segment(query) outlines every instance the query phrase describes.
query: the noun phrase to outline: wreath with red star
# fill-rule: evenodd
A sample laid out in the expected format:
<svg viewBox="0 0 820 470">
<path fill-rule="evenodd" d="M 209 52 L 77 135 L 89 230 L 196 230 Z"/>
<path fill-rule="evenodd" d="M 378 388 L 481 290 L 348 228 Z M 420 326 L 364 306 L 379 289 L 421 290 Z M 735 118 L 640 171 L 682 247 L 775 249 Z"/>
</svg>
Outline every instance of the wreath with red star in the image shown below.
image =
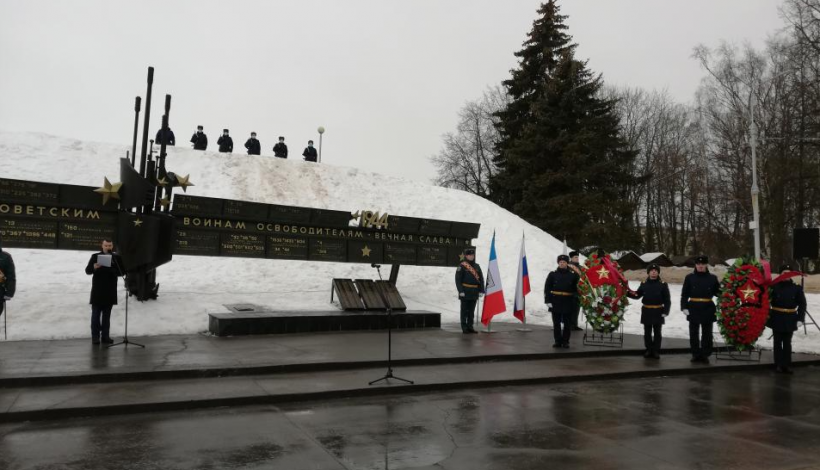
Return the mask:
<svg viewBox="0 0 820 470">
<path fill-rule="evenodd" d="M 740 258 L 725 274 L 721 284 L 722 292 L 717 308 L 717 314 L 719 330 L 727 345 L 731 346 L 740 351 L 754 349 L 756 342 L 762 334 L 765 327 L 769 312 L 769 302 L 768 283 L 764 276 L 763 266 L 756 260 Z"/>
<path fill-rule="evenodd" d="M 608 254 L 600 255 L 594 252 L 585 262 L 585 267 L 580 274 L 580 279 L 578 290 L 581 305 L 587 322 L 594 331 L 601 333 L 608 334 L 618 330 L 623 320 L 629 302 L 626 294 L 627 290 L 626 282 L 619 266 Z"/>
</svg>

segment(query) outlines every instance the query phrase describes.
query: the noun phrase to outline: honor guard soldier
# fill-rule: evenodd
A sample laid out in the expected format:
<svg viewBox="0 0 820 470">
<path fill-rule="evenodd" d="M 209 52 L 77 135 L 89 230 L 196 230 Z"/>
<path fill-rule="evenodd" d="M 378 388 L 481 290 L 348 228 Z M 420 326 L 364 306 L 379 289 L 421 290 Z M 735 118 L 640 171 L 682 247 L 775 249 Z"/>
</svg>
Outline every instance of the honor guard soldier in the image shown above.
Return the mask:
<svg viewBox="0 0 820 470">
<path fill-rule="evenodd" d="M 193 149 L 198 150 L 206 150 L 208 145 L 208 140 L 206 135 L 203 131 L 203 126 L 197 126 L 197 131 L 193 135 L 190 141 L 193 145 Z"/>
<path fill-rule="evenodd" d="M 582 273 L 581 266 L 579 260 L 579 251 L 570 251 L 569 255 L 570 261 L 568 267 L 578 275 L 580 280 Z M 573 319 L 572 330 L 579 331 L 583 330 L 580 326 L 579 321 L 581 304 L 580 306 L 580 298 L 576 297 L 575 310 L 573 314 Z"/>
<path fill-rule="evenodd" d="M 771 286 L 770 309 L 767 325 L 773 332 L 774 345 L 773 349 L 775 369 L 778 373 L 792 374 L 791 365 L 791 355 L 792 351 L 791 342 L 793 334 L 804 321 L 807 307 L 806 298 L 802 287 L 796 284 L 790 279 L 785 279 Z M 781 274 L 791 272 L 791 265 L 783 265 L 780 269 Z"/>
<path fill-rule="evenodd" d="M 251 132 L 250 137 L 245 144 L 245 148 L 247 149 L 248 155 L 260 155 L 261 151 L 261 144 L 257 138 L 256 132 Z"/>
<path fill-rule="evenodd" d="M 5 310 L 5 303 L 10 300 L 15 295 L 16 285 L 16 275 L 14 262 L 11 255 L 8 252 L 2 251 L 2 240 L 0 237 L 0 317 Z"/>
<path fill-rule="evenodd" d="M 662 328 L 671 308 L 671 299 L 668 285 L 660 279 L 661 267 L 656 264 L 650 264 L 647 268 L 648 277 L 646 281 L 642 282 L 637 291 L 628 291 L 628 297 L 635 299 L 642 299 L 641 322 L 644 326 L 644 341 L 646 350 L 643 357 L 659 359 L 662 339 Z"/>
<path fill-rule="evenodd" d="M 231 153 L 233 149 L 233 143 L 232 139 L 229 135 L 229 129 L 223 129 L 223 135 L 219 138 L 217 143 L 219 147 L 219 152 L 226 153 Z"/>
<path fill-rule="evenodd" d="M 695 272 L 688 274 L 685 278 L 681 294 L 681 310 L 686 315 L 689 325 L 690 346 L 692 355 L 691 362 L 709 363 L 709 357 L 712 353 L 713 337 L 713 324 L 716 320 L 716 306 L 713 299 L 720 291 L 720 285 L 716 276 L 708 271 L 708 256 L 697 256 L 695 263 Z"/>
<path fill-rule="evenodd" d="M 309 139 L 308 144 L 303 153 L 304 160 L 310 162 L 317 162 L 317 156 L 318 156 L 316 148 L 313 145 L 313 141 Z"/>
<path fill-rule="evenodd" d="M 461 327 L 464 334 L 474 334 L 478 332 L 473 327 L 476 304 L 479 296 L 484 294 L 484 281 L 483 274 L 480 267 L 475 261 L 475 250 L 471 248 L 464 250 L 464 261 L 462 261 L 457 269 L 455 277 L 455 282 L 461 304 L 460 313 Z"/>
<path fill-rule="evenodd" d="M 559 348 L 568 348 L 573 324 L 573 317 L 578 299 L 577 287 L 581 277 L 568 267 L 570 259 L 567 255 L 559 255 L 558 260 L 558 268 L 548 275 L 545 285 L 545 302 L 552 315 L 555 342 L 552 347 Z"/>
</svg>

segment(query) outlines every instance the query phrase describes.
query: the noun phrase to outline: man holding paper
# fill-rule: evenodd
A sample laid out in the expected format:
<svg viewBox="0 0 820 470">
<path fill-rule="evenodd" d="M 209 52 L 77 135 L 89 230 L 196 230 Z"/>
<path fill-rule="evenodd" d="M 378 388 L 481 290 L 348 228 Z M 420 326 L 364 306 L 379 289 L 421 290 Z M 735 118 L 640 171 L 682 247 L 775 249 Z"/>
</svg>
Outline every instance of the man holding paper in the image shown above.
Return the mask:
<svg viewBox="0 0 820 470">
<path fill-rule="evenodd" d="M 86 274 L 92 275 L 92 286 L 90 298 L 90 303 L 92 307 L 91 323 L 92 343 L 97 345 L 101 342 L 110 344 L 114 341 L 109 337 L 110 318 L 112 307 L 117 304 L 117 290 L 118 278 L 123 275 L 121 257 L 113 252 L 113 242 L 109 239 L 104 239 L 101 245 L 102 251 L 92 255 L 86 268 Z"/>
</svg>

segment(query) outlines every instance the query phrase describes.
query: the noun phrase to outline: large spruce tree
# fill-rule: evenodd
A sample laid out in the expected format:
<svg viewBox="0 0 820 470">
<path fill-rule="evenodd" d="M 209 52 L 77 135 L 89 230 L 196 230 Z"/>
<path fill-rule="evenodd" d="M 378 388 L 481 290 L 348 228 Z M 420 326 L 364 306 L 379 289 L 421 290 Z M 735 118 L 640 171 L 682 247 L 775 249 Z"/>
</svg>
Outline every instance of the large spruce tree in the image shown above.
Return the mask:
<svg viewBox="0 0 820 470">
<path fill-rule="evenodd" d="M 619 136 L 619 120 L 613 109 L 614 103 L 600 96 L 603 79 L 589 70 L 586 62 L 575 59 L 575 46 L 554 0 L 550 0 L 542 7 L 522 50 L 515 54 L 521 61 L 504 85 L 512 99 L 508 107 L 498 113 L 500 138 L 496 162 L 499 170 L 491 182 L 491 196 L 497 203 L 557 237 L 565 236 L 572 246 L 599 246 L 606 249 L 631 248 L 637 237 L 632 222 L 633 206 L 628 200 L 628 191 L 637 181 L 628 170 L 636 155 Z"/>
</svg>

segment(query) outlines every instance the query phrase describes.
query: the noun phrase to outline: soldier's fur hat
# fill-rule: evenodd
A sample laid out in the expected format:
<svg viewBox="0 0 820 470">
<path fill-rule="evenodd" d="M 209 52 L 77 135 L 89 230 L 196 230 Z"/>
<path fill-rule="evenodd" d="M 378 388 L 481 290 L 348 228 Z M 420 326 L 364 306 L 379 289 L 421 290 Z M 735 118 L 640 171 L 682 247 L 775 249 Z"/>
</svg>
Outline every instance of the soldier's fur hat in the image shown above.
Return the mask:
<svg viewBox="0 0 820 470">
<path fill-rule="evenodd" d="M 560 262 L 562 261 L 569 262 L 570 260 L 569 256 L 563 254 L 558 256 L 557 261 Z"/>
</svg>

